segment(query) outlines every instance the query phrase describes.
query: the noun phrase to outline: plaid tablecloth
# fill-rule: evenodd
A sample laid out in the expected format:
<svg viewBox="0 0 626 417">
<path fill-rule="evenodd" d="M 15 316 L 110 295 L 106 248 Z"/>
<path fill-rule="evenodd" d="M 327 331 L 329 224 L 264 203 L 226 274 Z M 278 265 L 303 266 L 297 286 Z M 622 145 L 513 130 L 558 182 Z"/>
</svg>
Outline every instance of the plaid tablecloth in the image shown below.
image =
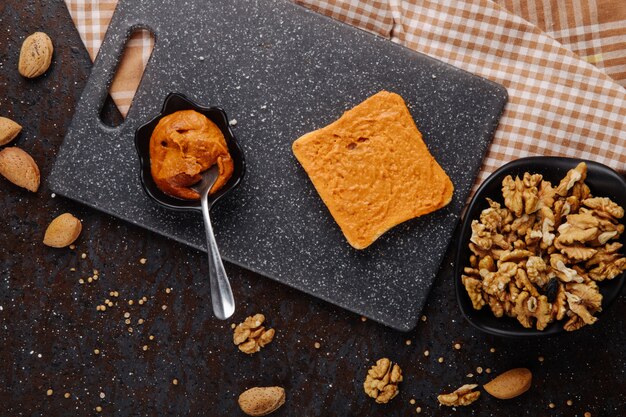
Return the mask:
<svg viewBox="0 0 626 417">
<path fill-rule="evenodd" d="M 510 99 L 480 173 L 478 183 L 504 163 L 523 156 L 540 155 L 556 155 L 583 158 L 603 163 L 626 173 L 626 35 L 626 1 L 622 0 L 431 0 L 295 0 L 300 4 L 339 20 L 391 39 L 408 47 L 502 84 L 508 89 Z M 135 33 L 131 40 L 111 89 L 111 94 L 123 114 L 127 112 L 153 45 L 149 33 Z M 96 56 L 117 0 L 65 0 L 73 19 L 92 58 Z"/>
</svg>

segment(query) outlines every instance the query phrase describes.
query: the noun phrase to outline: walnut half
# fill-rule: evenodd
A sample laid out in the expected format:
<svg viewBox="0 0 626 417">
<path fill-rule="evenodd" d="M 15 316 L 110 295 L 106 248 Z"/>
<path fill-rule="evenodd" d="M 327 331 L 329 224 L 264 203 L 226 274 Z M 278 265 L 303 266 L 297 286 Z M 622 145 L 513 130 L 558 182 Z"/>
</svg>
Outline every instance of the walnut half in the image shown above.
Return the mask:
<svg viewBox="0 0 626 417">
<path fill-rule="evenodd" d="M 438 400 L 441 405 L 450 406 L 466 406 L 471 404 L 475 401 L 480 397 L 480 391 L 472 391 L 479 385 L 475 384 L 467 384 L 462 386 L 453 392 L 448 394 L 442 394 L 437 397 Z"/>
<path fill-rule="evenodd" d="M 235 345 L 238 345 L 240 350 L 245 353 L 250 354 L 257 352 L 263 347 L 272 341 L 275 334 L 275 329 L 267 329 L 262 325 L 265 320 L 265 316 L 262 314 L 256 314 L 253 316 L 249 316 L 241 323 L 234 328 L 233 341 Z"/>
<path fill-rule="evenodd" d="M 375 399 L 376 403 L 387 403 L 396 396 L 399 392 L 398 384 L 403 380 L 402 371 L 398 364 L 394 364 L 387 358 L 380 358 L 368 371 L 365 381 L 363 385 L 365 393 L 369 396 Z"/>
</svg>

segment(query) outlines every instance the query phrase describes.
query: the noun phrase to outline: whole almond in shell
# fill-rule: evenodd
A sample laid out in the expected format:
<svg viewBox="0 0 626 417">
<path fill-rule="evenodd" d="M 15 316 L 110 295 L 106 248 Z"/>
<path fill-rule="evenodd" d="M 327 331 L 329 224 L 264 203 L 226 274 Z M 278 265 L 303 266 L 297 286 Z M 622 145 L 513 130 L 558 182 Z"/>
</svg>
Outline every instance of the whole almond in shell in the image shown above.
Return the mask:
<svg viewBox="0 0 626 417">
<path fill-rule="evenodd" d="M 21 48 L 18 66 L 18 70 L 21 75 L 27 78 L 34 78 L 39 76 L 46 72 L 51 63 L 53 52 L 53 45 L 51 40 L 48 35 L 42 32 L 35 32 L 24 40 Z"/>
<path fill-rule="evenodd" d="M 241 409 L 244 413 L 250 416 L 264 416 L 273 412 L 285 403 L 286 396 L 285 391 L 282 387 L 256 387 L 244 391 L 239 397 L 238 402 Z"/>
<path fill-rule="evenodd" d="M 10 119 L 4 117 L 0 117 L 0 146 L 6 145 L 10 142 L 21 132 L 22 126 Z"/>
<path fill-rule="evenodd" d="M 486 391 L 493 396 L 500 399 L 510 399 L 518 396 L 524 393 L 530 388 L 532 380 L 532 373 L 527 368 L 515 368 L 501 374 L 488 383 L 483 386 Z"/>
<path fill-rule="evenodd" d="M 79 219 L 75 217 L 70 213 L 64 213 L 53 220 L 46 230 L 43 243 L 48 246 L 58 248 L 62 248 L 70 245 L 77 239 L 80 234 L 82 229 L 82 225 Z"/>
<path fill-rule="evenodd" d="M 40 184 L 40 172 L 36 163 L 30 155 L 21 149 L 16 147 L 9 147 L 0 151 L 0 174 L 16 185 L 27 189 L 35 193 L 38 189 Z"/>
</svg>

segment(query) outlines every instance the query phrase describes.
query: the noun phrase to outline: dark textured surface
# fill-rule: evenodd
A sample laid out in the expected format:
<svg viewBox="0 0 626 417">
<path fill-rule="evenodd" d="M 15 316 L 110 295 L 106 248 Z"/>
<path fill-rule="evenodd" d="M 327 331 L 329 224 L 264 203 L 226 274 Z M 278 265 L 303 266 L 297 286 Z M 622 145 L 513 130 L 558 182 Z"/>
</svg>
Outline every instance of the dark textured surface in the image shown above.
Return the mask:
<svg viewBox="0 0 626 417">
<path fill-rule="evenodd" d="M 481 334 L 461 318 L 454 296 L 450 252 L 446 257 L 423 313 L 429 318 L 410 333 L 399 333 L 260 276 L 231 265 L 226 265 L 240 304 L 233 321 L 242 321 L 248 313 L 264 312 L 278 332 L 277 339 L 259 354 L 247 357 L 232 346 L 230 326 L 211 317 L 205 254 L 61 198 L 52 198 L 46 180 L 89 71 L 88 59 L 61 1 L 28 2 L 11 0 L 0 3 L 0 115 L 14 118 L 25 127 L 15 144 L 29 151 L 41 166 L 44 183 L 38 194 L 29 194 L 0 178 L 0 416 L 90 416 L 101 405 L 103 416 L 242 416 L 235 399 L 244 389 L 257 385 L 281 385 L 287 389 L 287 404 L 272 416 L 416 416 L 415 407 L 422 407 L 422 416 L 581 416 L 588 410 L 595 417 L 613 417 L 625 415 L 626 347 L 626 297 L 623 293 L 602 321 L 583 331 L 541 340 L 508 340 Z M 531 391 L 516 400 L 498 401 L 485 394 L 473 406 L 455 411 L 437 406 L 435 395 L 470 381 L 487 382 L 491 376 L 475 372 L 477 366 L 494 369 L 492 374 L 518 366 L 528 366 L 535 374 Z M 363 394 L 361 385 L 368 367 L 382 355 L 399 362 L 405 373 L 400 395 L 387 406 L 377 405 Z M 56 50 L 52 69 L 40 79 L 25 82 L 16 71 L 20 41 L 34 30 L 45 30 L 55 42 Z M 76 250 L 54 250 L 40 244 L 46 226 L 53 217 L 68 210 L 81 218 L 85 226 Z M 120 292 L 119 305 L 102 313 L 95 309 L 112 289 Z M 96 283 L 80 285 L 77 279 L 89 276 L 95 267 L 101 276 Z M 144 296 L 149 298 L 147 305 L 125 307 L 122 302 Z M 131 313 L 134 331 L 129 335 L 122 314 Z M 146 320 L 142 326 L 134 324 L 138 317 Z M 452 348 L 455 341 L 463 345 L 459 351 Z M 149 260 L 144 266 L 137 261 L 144 256 Z M 318 351 L 313 346 L 317 340 L 322 344 Z M 169 295 L 164 288 L 175 288 Z M 173 377 L 181 382 L 172 386 Z"/>
<path fill-rule="evenodd" d="M 56 192 L 200 249 L 205 245 L 200 216 L 194 213 L 172 213 L 154 203 L 143 193 L 139 181 L 139 167 L 133 144 L 133 131 L 158 113 L 168 92 L 181 92 L 201 105 L 222 107 L 230 118 L 238 121 L 234 130 L 246 157 L 247 171 L 243 183 L 212 210 L 216 236 L 223 258 L 398 329 L 408 330 L 414 327 L 505 102 L 507 93 L 502 87 L 379 38 L 331 20 L 282 0 L 236 0 L 220 10 L 221 0 L 122 1 L 117 10 L 63 146 L 50 183 Z M 367 249 L 360 251 L 351 248 L 291 152 L 291 143 L 303 134 L 328 124 L 348 109 L 382 88 L 399 93 L 407 102 L 431 152 L 451 178 L 456 189 L 451 203 L 442 210 L 395 227 Z M 95 118 L 122 46 L 132 27 L 141 24 L 153 29 L 156 39 L 154 52 L 125 123 L 117 131 L 106 128 Z"/>
</svg>

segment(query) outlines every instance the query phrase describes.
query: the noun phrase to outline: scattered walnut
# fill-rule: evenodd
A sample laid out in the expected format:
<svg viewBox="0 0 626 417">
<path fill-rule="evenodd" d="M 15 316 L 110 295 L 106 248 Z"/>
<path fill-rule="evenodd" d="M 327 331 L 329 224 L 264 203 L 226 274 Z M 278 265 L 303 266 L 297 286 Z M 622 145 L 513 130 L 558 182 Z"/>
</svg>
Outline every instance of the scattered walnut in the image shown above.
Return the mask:
<svg viewBox="0 0 626 417">
<path fill-rule="evenodd" d="M 489 205 L 472 224 L 470 268 L 465 268 L 461 279 L 475 309 L 482 309 L 486 304 L 496 317 L 508 316 L 516 318 L 524 327 L 544 330 L 551 322 L 567 319 L 564 329 L 574 330 L 596 321 L 594 314 L 601 310 L 602 297 L 595 282 L 616 278 L 626 270 L 626 258 L 620 251 L 623 245 L 617 241 L 624 232 L 625 226 L 619 222 L 624 216 L 624 209 L 606 197 L 594 197 L 586 184 L 587 168 L 585 163 L 580 163 L 565 176 L 555 188 L 539 174 L 524 173 L 523 178 L 508 176 L 502 182 L 504 207 L 497 201 L 487 199 Z"/>
<path fill-rule="evenodd" d="M 623 246 L 619 241 L 611 244 L 607 244 L 602 248 L 592 257 L 586 262 L 585 267 L 589 268 L 589 277 L 595 281 L 602 281 L 606 279 L 612 279 L 621 273 L 626 270 L 626 257 L 616 252 Z"/>
<path fill-rule="evenodd" d="M 480 270 L 485 271 L 484 276 L 482 272 L 481 275 L 483 278 L 483 291 L 488 294 L 496 296 L 502 293 L 506 289 L 508 284 L 515 275 L 517 271 L 517 264 L 513 262 L 504 262 L 499 264 L 499 269 L 495 272 L 490 272 L 486 270 Z"/>
<path fill-rule="evenodd" d="M 583 205 L 592 209 L 600 216 L 605 218 L 616 219 L 621 219 L 624 215 L 624 208 L 623 208 L 612 201 L 609 198 L 603 197 L 604 198 L 596 197 L 594 198 L 588 198 L 583 200 L 582 203 Z"/>
<path fill-rule="evenodd" d="M 486 271 L 494 272 L 497 270 L 496 265 L 492 257 L 488 255 L 487 255 L 478 262 L 478 269 L 479 271 L 483 269 L 488 270 Z"/>
<path fill-rule="evenodd" d="M 532 283 L 540 287 L 544 287 L 547 283 L 548 279 L 548 267 L 542 257 L 536 256 L 529 256 L 526 262 L 526 270 L 528 278 Z"/>
<path fill-rule="evenodd" d="M 539 198 L 536 179 L 531 176 L 524 176 L 524 181 L 517 177 L 514 180 L 509 174 L 503 181 L 502 186 L 502 190 L 505 206 L 519 218 L 523 214 L 531 214 L 539 209 Z M 538 179 L 541 180 L 541 175 Z"/>
<path fill-rule="evenodd" d="M 485 305 L 485 300 L 482 295 L 482 281 L 472 277 L 464 275 L 462 275 L 462 282 L 466 289 L 472 303 L 474 309 L 479 310 Z"/>
<path fill-rule="evenodd" d="M 556 254 L 552 254 L 550 258 L 550 263 L 556 276 L 563 282 L 570 282 L 574 281 L 580 283 L 584 282 L 584 279 L 580 276 L 576 270 L 566 267 L 565 263 L 566 259 L 562 255 Z"/>
<path fill-rule="evenodd" d="M 538 221 L 536 226 L 541 229 L 534 231 L 536 236 L 541 238 L 541 249 L 545 250 L 550 247 L 553 243 L 556 236 L 553 232 L 555 229 L 555 215 L 551 207 L 546 205 L 540 209 L 539 214 Z M 527 236 L 527 241 L 529 237 L 533 236 Z"/>
<path fill-rule="evenodd" d="M 553 188 L 551 183 L 542 179 L 538 194 L 540 201 L 540 208 L 547 207 L 552 207 L 555 202 L 556 190 Z"/>
<path fill-rule="evenodd" d="M 505 312 L 503 303 L 499 301 L 496 297 L 491 296 L 487 296 L 487 303 L 489 306 L 493 314 L 497 317 L 501 317 L 503 316 Z"/>
<path fill-rule="evenodd" d="M 555 227 L 559 228 L 558 227 L 561 223 L 563 218 L 567 216 L 570 212 L 571 206 L 566 200 L 560 199 L 555 201 L 553 208 L 554 215 L 555 221 Z"/>
<path fill-rule="evenodd" d="M 571 260 L 576 262 L 580 261 L 584 261 L 594 256 L 597 250 L 593 248 L 587 247 L 581 244 L 577 244 L 570 246 L 557 246 L 558 249 Z"/>
<path fill-rule="evenodd" d="M 275 334 L 275 329 L 267 329 L 262 325 L 265 320 L 265 316 L 262 314 L 256 314 L 246 318 L 245 321 L 236 326 L 234 330 L 233 339 L 234 344 L 239 346 L 240 350 L 245 353 L 250 354 L 257 352 L 263 347 L 271 342 Z"/>
<path fill-rule="evenodd" d="M 504 262 L 510 262 L 508 261 L 518 262 L 524 260 L 533 255 L 533 252 L 527 250 L 521 249 L 515 249 L 511 251 L 505 251 L 500 254 L 499 261 Z"/>
<path fill-rule="evenodd" d="M 551 314 L 553 318 L 558 321 L 562 320 L 565 316 L 565 315 L 568 310 L 568 306 L 567 301 L 566 292 L 562 283 L 559 283 L 557 291 L 554 302 L 552 304 L 552 310 Z"/>
<path fill-rule="evenodd" d="M 582 318 L 581 318 L 570 310 L 567 310 L 567 315 L 569 319 L 563 326 L 563 328 L 567 331 L 574 331 L 579 329 L 586 325 L 586 324 Z"/>
<path fill-rule="evenodd" d="M 479 385 L 475 384 L 467 384 L 462 386 L 456 390 L 452 393 L 448 394 L 442 394 L 437 397 L 438 400 L 441 405 L 450 406 L 466 406 L 471 404 L 475 401 L 480 397 L 480 391 L 471 391 Z"/>
<path fill-rule="evenodd" d="M 523 189 L 523 184 L 518 176 L 515 181 L 510 175 L 505 177 L 502 183 L 502 192 L 504 199 L 505 206 L 509 209 L 519 218 L 524 212 Z"/>
<path fill-rule="evenodd" d="M 581 214 L 567 215 L 567 222 L 563 224 L 557 229 L 559 234 L 557 241 L 563 245 L 569 245 L 578 242 L 582 243 L 591 241 L 598 236 L 598 227 L 599 223 L 597 219 L 591 215 Z"/>
<path fill-rule="evenodd" d="M 583 182 L 576 182 L 570 191 L 570 197 L 572 197 L 576 198 L 579 202 L 589 197 L 590 195 L 590 190 L 588 186 Z"/>
<path fill-rule="evenodd" d="M 365 381 L 363 385 L 365 393 L 369 396 L 375 399 L 376 403 L 387 403 L 399 393 L 398 385 L 403 379 L 401 369 L 398 364 L 394 364 L 387 358 L 381 358 L 368 371 Z"/>
<path fill-rule="evenodd" d="M 601 311 L 601 306 L 602 296 L 599 292 L 597 285 L 588 285 L 575 283 L 567 285 L 565 294 L 566 294 L 568 305 L 571 311 L 581 318 L 585 324 L 592 324 L 598 319 L 592 315 L 597 312 Z"/>
<path fill-rule="evenodd" d="M 520 217 L 517 217 L 512 223 L 511 228 L 518 236 L 523 237 L 527 235 L 532 230 L 536 220 L 536 216 L 534 214 L 532 215 L 525 214 Z"/>
<path fill-rule="evenodd" d="M 563 178 L 558 186 L 555 191 L 558 196 L 564 197 L 568 195 L 568 193 L 578 181 L 582 182 L 586 179 L 587 169 L 586 165 L 583 161 L 577 165 L 577 167 L 569 171 L 568 172 L 565 178 Z"/>
<path fill-rule="evenodd" d="M 510 249 L 510 244 L 505 240 L 501 234 L 498 234 L 491 231 L 484 225 L 475 220 L 472 224 L 472 234 L 470 241 L 474 243 L 479 249 L 486 250 L 490 250 L 494 244 L 502 249 Z"/>
<path fill-rule="evenodd" d="M 524 290 L 530 293 L 531 297 L 532 296 L 538 297 L 540 295 L 536 287 L 532 283 L 528 276 L 528 273 L 522 268 L 518 268 L 516 276 L 515 285 L 516 283 L 517 294 L 520 290 Z"/>
<path fill-rule="evenodd" d="M 547 300 L 547 296 L 543 295 L 538 297 L 532 296 L 524 290 L 516 299 L 515 308 L 515 316 L 522 325 L 527 328 L 532 328 L 536 318 L 536 328 L 539 330 L 543 330 L 550 323 L 552 318 L 551 313 L 551 307 Z"/>
<path fill-rule="evenodd" d="M 605 262 L 613 262 L 622 256 L 617 252 L 624 246 L 619 242 L 615 242 L 610 244 L 606 244 L 602 247 L 598 249 L 597 253 L 585 263 L 586 268 Z"/>
</svg>

